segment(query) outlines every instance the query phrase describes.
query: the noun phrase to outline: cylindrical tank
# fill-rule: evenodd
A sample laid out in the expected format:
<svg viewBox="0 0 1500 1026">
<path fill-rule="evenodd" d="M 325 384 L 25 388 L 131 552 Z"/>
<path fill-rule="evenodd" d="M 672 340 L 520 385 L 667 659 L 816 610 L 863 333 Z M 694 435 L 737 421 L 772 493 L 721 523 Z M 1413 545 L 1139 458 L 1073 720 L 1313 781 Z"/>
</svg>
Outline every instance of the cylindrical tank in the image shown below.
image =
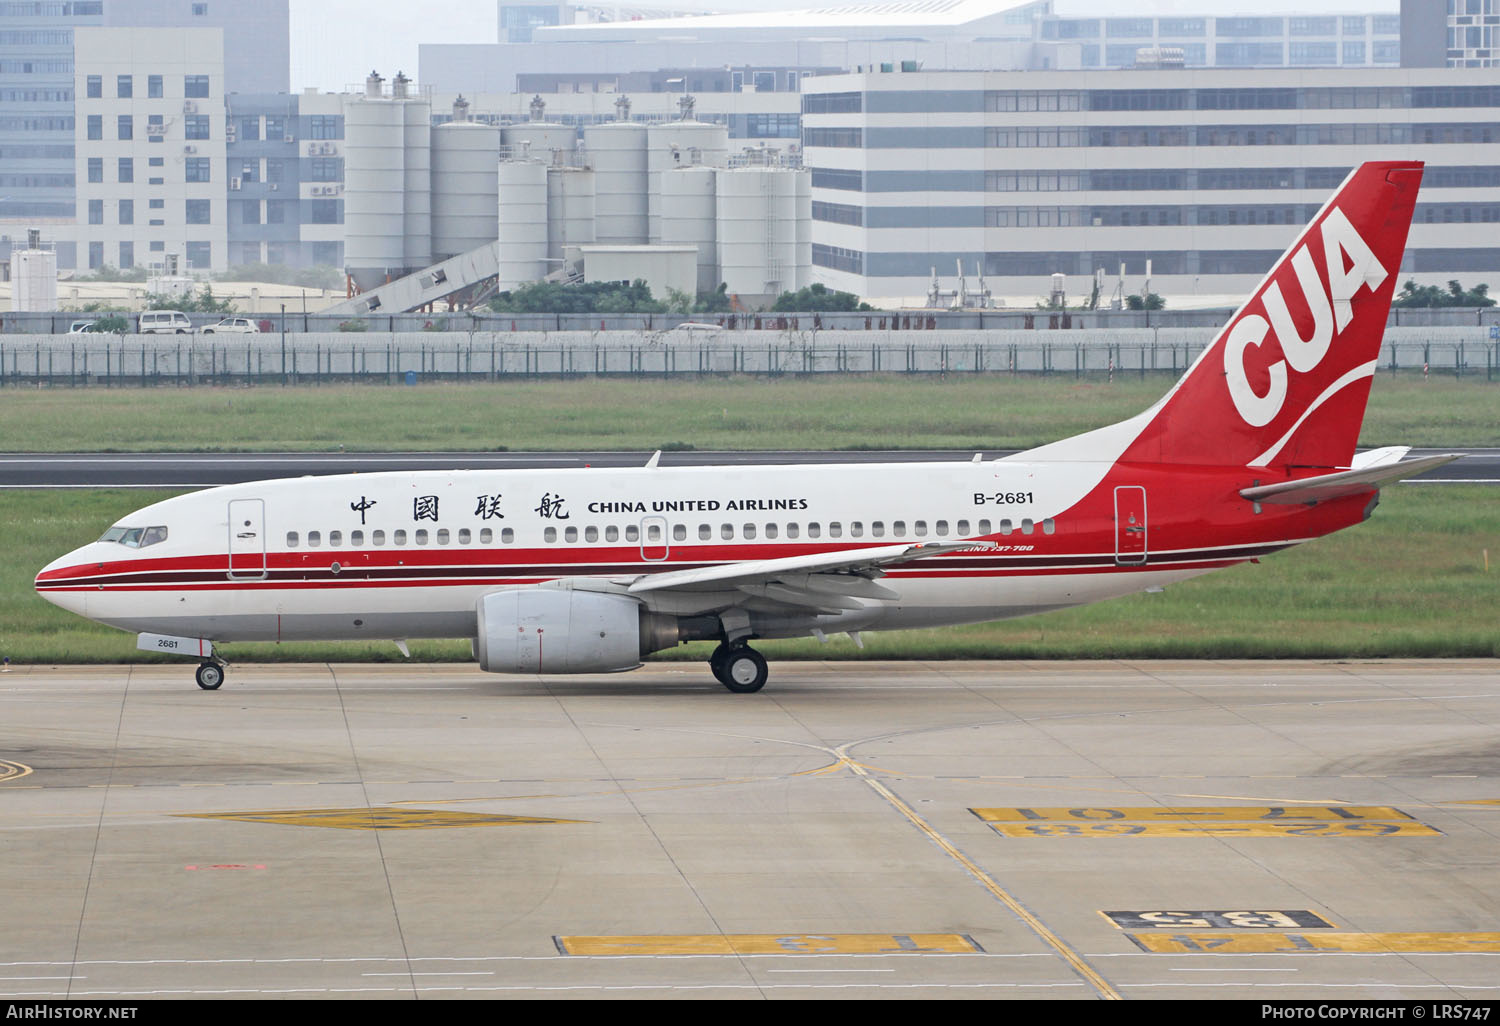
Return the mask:
<svg viewBox="0 0 1500 1026">
<path fill-rule="evenodd" d="M 692 166 L 725 167 L 728 161 L 728 130 L 726 126 L 696 121 L 680 121 L 649 126 L 648 131 L 648 241 L 653 244 L 661 241 L 661 212 L 659 182 L 662 171 Z"/>
<path fill-rule="evenodd" d="M 548 181 L 548 270 L 559 268 L 566 255 L 567 248 L 593 243 L 595 239 L 595 217 L 596 205 L 594 172 L 578 168 L 549 168 Z"/>
<path fill-rule="evenodd" d="M 362 290 L 374 288 L 405 268 L 405 139 L 404 106 L 381 98 L 350 96 L 344 102 L 345 129 L 344 228 L 346 270 Z"/>
<path fill-rule="evenodd" d="M 548 166 L 540 161 L 508 161 L 498 164 L 498 218 L 497 235 L 499 246 L 498 288 L 502 291 L 541 280 L 547 272 L 548 228 Z"/>
<path fill-rule="evenodd" d="M 543 122 L 526 122 L 518 124 L 501 126 L 502 144 L 509 147 L 512 159 L 521 159 L 524 151 L 526 158 L 552 164 L 568 163 L 567 156 L 577 149 L 577 132 L 572 126 Z"/>
<path fill-rule="evenodd" d="M 692 244 L 698 247 L 696 288 L 700 292 L 716 290 L 719 281 L 716 222 L 716 178 L 719 170 L 707 167 L 695 167 L 663 172 L 660 178 L 660 194 L 662 205 L 660 243 L 665 244 Z"/>
<path fill-rule="evenodd" d="M 645 125 L 617 121 L 584 129 L 585 144 L 595 172 L 596 205 L 596 241 L 601 244 L 642 245 L 648 242 L 647 129 Z"/>
<path fill-rule="evenodd" d="M 404 266 L 412 271 L 432 264 L 431 235 L 431 102 L 419 99 L 406 99 L 399 102 L 403 110 L 404 124 L 404 155 L 405 187 L 404 226 Z"/>
<path fill-rule="evenodd" d="M 18 312 L 51 311 L 58 309 L 57 292 L 57 264 L 55 251 L 39 249 L 34 242 L 31 249 L 12 251 L 13 309 Z"/>
<path fill-rule="evenodd" d="M 497 172 L 500 138 L 499 127 L 478 122 L 456 122 L 435 127 L 432 132 L 431 176 L 432 180 L 432 255 L 435 262 L 495 241 L 498 212 L 498 183 Z"/>
<path fill-rule="evenodd" d="M 812 284 L 812 210 L 811 173 L 803 168 L 789 170 L 794 182 L 795 228 L 795 274 L 793 282 L 787 287 L 792 290 L 800 290 Z"/>
<path fill-rule="evenodd" d="M 800 171 L 785 168 L 753 167 L 725 170 L 718 174 L 716 209 L 718 250 L 721 276 L 730 293 L 762 301 L 798 287 L 798 196 Z"/>
</svg>

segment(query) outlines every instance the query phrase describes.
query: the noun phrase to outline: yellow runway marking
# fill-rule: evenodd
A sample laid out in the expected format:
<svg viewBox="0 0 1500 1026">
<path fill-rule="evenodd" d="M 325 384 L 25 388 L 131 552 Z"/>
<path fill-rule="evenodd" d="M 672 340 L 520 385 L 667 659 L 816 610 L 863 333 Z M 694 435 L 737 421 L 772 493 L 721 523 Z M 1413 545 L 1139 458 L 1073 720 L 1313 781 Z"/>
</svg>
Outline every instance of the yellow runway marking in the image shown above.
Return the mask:
<svg viewBox="0 0 1500 1026">
<path fill-rule="evenodd" d="M 1127 934 L 1131 940 L 1146 952 L 1171 954 L 1212 952 L 1237 954 L 1331 952 L 1366 953 L 1500 953 L 1500 933 L 1490 932 L 1407 932 L 1403 933 L 1277 933 L 1232 935 L 1207 933 L 1170 934 L 1166 933 Z"/>
<path fill-rule="evenodd" d="M 991 823 L 992 830 L 1004 837 L 1117 837 L 1128 836 L 1151 837 L 1334 837 L 1442 836 L 1441 831 L 1419 823 L 1393 823 L 1365 822 L 1348 824 L 1272 822 L 1180 824 L 1112 822 L 1087 824 L 1049 823 Z"/>
<path fill-rule="evenodd" d="M 386 808 L 356 808 L 352 809 L 321 809 L 179 814 L 186 818 L 200 818 L 348 829 L 374 830 L 397 829 L 428 829 L 508 825 L 576 823 L 585 821 L 493 814 L 481 814 L 441 810 L 421 810 Z"/>
<path fill-rule="evenodd" d="M 864 767 L 847 759 L 845 752 L 841 749 L 835 753 L 858 776 L 904 816 L 920 831 L 971 874 L 980 884 L 1002 903 L 1106 999 L 1119 1000 L 1123 997 L 1085 960 L 978 866 L 924 820 L 908 805 L 866 771 Z"/>
<path fill-rule="evenodd" d="M 607 956 L 611 955 L 656 956 L 685 955 L 859 954 L 921 953 L 982 953 L 983 949 L 969 937 L 956 934 L 879 934 L 783 935 L 758 935 L 562 936 L 555 938 L 559 952 L 569 955 Z"/>
<path fill-rule="evenodd" d="M 33 772 L 32 768 L 21 763 L 5 760 L 0 760 L 0 783 L 5 783 L 25 777 Z"/>
<path fill-rule="evenodd" d="M 1247 807 L 1225 806 L 1195 807 L 1152 807 L 1131 808 L 975 808 L 970 811 L 986 822 L 1024 822 L 1055 821 L 1075 823 L 1088 822 L 1120 822 L 1203 821 L 1243 823 L 1257 821 L 1322 821 L 1326 822 L 1377 821 L 1414 821 L 1410 815 L 1390 807 L 1339 806 L 1329 807 Z"/>
</svg>

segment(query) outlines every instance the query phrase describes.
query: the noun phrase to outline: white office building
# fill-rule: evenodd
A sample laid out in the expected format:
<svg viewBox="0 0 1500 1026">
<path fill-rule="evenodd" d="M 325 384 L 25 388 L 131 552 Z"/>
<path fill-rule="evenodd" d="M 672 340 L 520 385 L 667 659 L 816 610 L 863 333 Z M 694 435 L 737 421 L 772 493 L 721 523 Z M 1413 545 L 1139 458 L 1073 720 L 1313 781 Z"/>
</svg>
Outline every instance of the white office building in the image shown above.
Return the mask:
<svg viewBox="0 0 1500 1026">
<path fill-rule="evenodd" d="M 1079 72 L 901 72 L 818 77 L 803 84 L 804 163 L 812 172 L 814 278 L 881 303 L 921 304 L 935 272 L 949 285 L 959 263 L 967 276 L 981 271 L 994 294 L 1030 302 L 1048 296 L 1053 273 L 1067 274 L 1069 296 L 1088 296 L 1096 270 L 1107 273 L 1106 298 L 1124 264 L 1129 291 L 1139 290 L 1150 262 L 1151 289 L 1179 306 L 1250 289 L 1355 165 L 1367 160 L 1420 158 L 1428 165 L 1401 273 L 1424 283 L 1500 283 L 1500 85 L 1486 68 L 1327 69 L 1261 71 L 1204 69 Z"/>
</svg>

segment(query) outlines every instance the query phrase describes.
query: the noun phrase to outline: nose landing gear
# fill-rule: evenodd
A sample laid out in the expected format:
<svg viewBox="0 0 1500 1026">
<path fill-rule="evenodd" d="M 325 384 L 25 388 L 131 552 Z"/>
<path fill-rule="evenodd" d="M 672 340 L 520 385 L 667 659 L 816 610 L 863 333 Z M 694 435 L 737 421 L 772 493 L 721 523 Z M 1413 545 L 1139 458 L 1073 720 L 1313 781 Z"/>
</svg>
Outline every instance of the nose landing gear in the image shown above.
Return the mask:
<svg viewBox="0 0 1500 1026">
<path fill-rule="evenodd" d="M 205 690 L 216 690 L 224 683 L 225 673 L 224 664 L 216 661 L 208 661 L 200 664 L 195 673 L 195 678 L 199 687 Z"/>
</svg>

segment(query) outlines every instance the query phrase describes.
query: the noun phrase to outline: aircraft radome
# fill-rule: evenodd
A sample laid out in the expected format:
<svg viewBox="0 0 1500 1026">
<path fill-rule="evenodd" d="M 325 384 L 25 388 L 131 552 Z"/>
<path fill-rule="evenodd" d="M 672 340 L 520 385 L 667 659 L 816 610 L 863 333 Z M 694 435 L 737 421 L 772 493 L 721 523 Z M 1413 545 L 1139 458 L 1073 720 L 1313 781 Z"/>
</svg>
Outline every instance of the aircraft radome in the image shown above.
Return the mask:
<svg viewBox="0 0 1500 1026">
<path fill-rule="evenodd" d="M 1040 613 L 1158 587 L 1262 556 L 1362 522 L 1375 508 L 1380 484 L 1446 463 L 1450 455 L 1403 461 L 1405 446 L 1356 454 L 1356 444 L 1422 174 L 1421 162 L 1370 162 L 1354 170 L 1191 368 L 1155 406 L 1129 420 L 998 460 L 951 463 L 664 468 L 528 470 L 383 473 L 267 481 L 208 489 L 143 508 L 39 572 L 35 586 L 47 600 L 96 621 L 138 634 L 140 648 L 199 658 L 198 684 L 217 689 L 225 671 L 213 648 L 226 642 L 359 639 L 469 638 L 481 669 L 504 673 L 587 673 L 632 670 L 648 653 L 695 640 L 718 640 L 709 668 L 731 692 L 757 692 L 768 676 L 753 639 L 955 625 Z"/>
</svg>

